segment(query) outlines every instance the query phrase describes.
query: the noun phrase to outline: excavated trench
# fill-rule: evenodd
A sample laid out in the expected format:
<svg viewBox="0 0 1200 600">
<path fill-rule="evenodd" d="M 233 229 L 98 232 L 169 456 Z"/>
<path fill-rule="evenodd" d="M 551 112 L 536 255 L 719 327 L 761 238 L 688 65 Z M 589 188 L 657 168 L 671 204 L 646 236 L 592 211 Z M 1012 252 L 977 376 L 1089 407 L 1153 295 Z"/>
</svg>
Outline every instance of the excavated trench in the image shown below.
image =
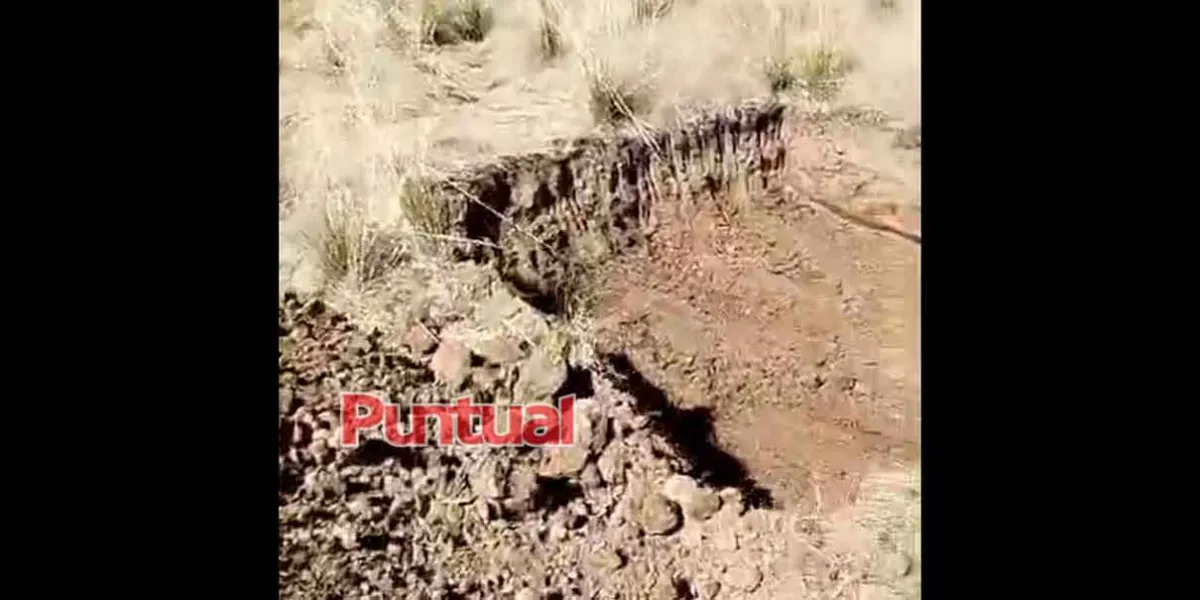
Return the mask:
<svg viewBox="0 0 1200 600">
<path fill-rule="evenodd" d="M 538 310 L 554 316 L 565 312 L 571 295 L 605 277 L 607 264 L 646 247 L 658 224 L 659 207 L 718 201 L 735 190 L 749 197 L 765 194 L 787 161 L 782 133 L 787 110 L 783 104 L 758 101 L 701 116 L 673 130 L 627 131 L 615 138 L 593 137 L 560 142 L 550 152 L 507 158 L 454 176 L 440 188 L 454 216 L 454 235 L 482 243 L 458 247 L 457 258 L 493 264 L 513 292 Z M 771 492 L 754 481 L 739 458 L 721 449 L 714 436 L 712 410 L 705 407 L 680 408 L 668 400 L 668 393 L 642 375 L 627 354 L 616 347 L 600 356 L 602 371 L 623 391 L 636 399 L 639 412 L 653 416 L 654 426 L 694 468 L 690 474 L 709 486 L 740 488 L 750 506 L 771 507 Z M 556 393 L 587 397 L 590 375 L 573 371 L 566 385 Z"/>
<path fill-rule="evenodd" d="M 561 142 L 545 153 L 508 158 L 458 174 L 441 187 L 452 210 L 454 235 L 483 243 L 458 247 L 458 257 L 492 265 L 516 294 L 545 314 L 563 314 L 580 295 L 600 296 L 599 319 L 607 325 L 600 339 L 608 373 L 629 373 L 646 403 L 713 484 L 736 485 L 767 504 L 771 495 L 751 479 L 741 462 L 717 448 L 716 438 L 741 443 L 740 452 L 774 456 L 751 469 L 773 479 L 790 500 L 812 503 L 813 478 L 823 479 L 845 501 L 853 498 L 856 474 L 867 470 L 864 456 L 912 459 L 917 455 L 914 419 L 917 383 L 905 373 L 914 367 L 891 356 L 913 356 L 919 235 L 858 216 L 846 199 L 869 183 L 812 117 L 771 101 L 757 101 L 706 114 L 670 130 L 629 130 L 614 138 L 593 137 Z M 752 416 L 761 411 L 763 420 L 795 424 L 765 428 Z M 713 420 L 724 420 L 729 426 L 721 432 Z M 799 154 L 789 163 L 789 149 Z"/>
</svg>

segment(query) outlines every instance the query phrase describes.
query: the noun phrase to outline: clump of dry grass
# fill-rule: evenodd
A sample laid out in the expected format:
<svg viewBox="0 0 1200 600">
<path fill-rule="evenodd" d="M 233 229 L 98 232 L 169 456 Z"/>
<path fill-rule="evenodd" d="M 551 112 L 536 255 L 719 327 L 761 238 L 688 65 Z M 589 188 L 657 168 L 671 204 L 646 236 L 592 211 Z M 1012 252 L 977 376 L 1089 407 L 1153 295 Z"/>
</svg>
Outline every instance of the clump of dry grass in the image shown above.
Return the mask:
<svg viewBox="0 0 1200 600">
<path fill-rule="evenodd" d="M 314 231 L 304 233 L 303 238 L 317 258 L 326 281 L 333 282 L 349 281 L 358 284 L 368 284 L 386 275 L 402 263 L 404 256 L 404 246 L 377 224 L 371 222 L 357 204 L 344 196 L 328 200 L 323 207 L 320 221 Z"/>
<path fill-rule="evenodd" d="M 619 75 L 604 62 L 585 67 L 588 84 L 589 108 L 594 120 L 598 123 L 613 125 L 632 120 L 650 108 L 651 104 L 651 91 L 648 85 L 632 76 Z"/>
<path fill-rule="evenodd" d="M 633 0 L 633 12 L 635 19 L 639 22 L 651 22 L 662 18 L 669 14 L 674 5 L 674 0 Z"/>
<path fill-rule="evenodd" d="M 437 255 L 445 245 L 446 238 L 452 226 L 450 210 L 444 198 L 437 194 L 433 186 L 427 183 L 408 180 L 402 187 L 399 196 L 400 211 L 408 225 L 413 244 L 427 255 Z"/>
<path fill-rule="evenodd" d="M 853 63 L 846 54 L 826 44 L 820 44 L 803 55 L 798 62 L 799 72 L 799 78 L 809 93 L 818 100 L 827 101 L 836 96 L 842 85 L 844 78 L 853 68 Z"/>
<path fill-rule="evenodd" d="M 543 60 L 551 61 L 562 55 L 565 49 L 561 28 L 560 16 L 556 8 L 547 0 L 538 0 L 541 11 L 541 16 L 538 27 L 539 43 L 539 53 Z"/>
<path fill-rule="evenodd" d="M 494 17 L 491 7 L 483 0 L 425 0 L 421 8 L 421 20 L 422 38 L 425 43 L 441 46 L 450 45 L 466 42 L 482 42 L 491 30 L 494 23 Z"/>
<path fill-rule="evenodd" d="M 843 53 L 828 45 L 821 44 L 797 58 L 784 54 L 772 54 L 764 62 L 763 73 L 772 92 L 779 93 L 798 88 L 805 90 L 813 99 L 820 101 L 830 101 L 838 95 L 846 76 L 853 68 L 853 62 Z"/>
<path fill-rule="evenodd" d="M 764 63 L 764 73 L 771 91 L 775 93 L 785 92 L 795 87 L 799 80 L 795 60 L 788 56 L 770 55 Z"/>
</svg>

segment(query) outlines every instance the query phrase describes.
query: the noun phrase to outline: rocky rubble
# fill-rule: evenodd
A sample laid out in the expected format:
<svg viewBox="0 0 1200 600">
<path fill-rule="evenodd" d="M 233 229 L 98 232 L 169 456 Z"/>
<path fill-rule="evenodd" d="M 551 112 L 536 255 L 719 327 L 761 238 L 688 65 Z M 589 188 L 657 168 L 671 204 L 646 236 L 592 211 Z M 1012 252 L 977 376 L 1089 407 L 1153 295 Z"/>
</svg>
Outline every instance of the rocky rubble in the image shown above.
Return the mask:
<svg viewBox="0 0 1200 600">
<path fill-rule="evenodd" d="M 785 537 L 769 533 L 783 527 L 779 514 L 748 507 L 740 488 L 714 489 L 692 477 L 700 471 L 668 439 L 615 377 L 591 372 L 590 384 L 576 389 L 559 367 L 537 380 L 542 390 L 578 393 L 576 445 L 558 448 L 394 447 L 369 436 L 353 451 L 337 446 L 338 391 L 378 390 L 399 402 L 446 402 L 446 395 L 465 386 L 488 400 L 511 401 L 496 390 L 519 385 L 530 372 L 544 373 L 554 360 L 521 344 L 480 357 L 481 346 L 443 339 L 436 345 L 418 343 L 400 350 L 381 346 L 377 334 L 360 332 L 323 304 L 287 296 L 280 309 L 280 408 L 279 577 L 282 598 L 481 598 L 706 598 L 771 597 L 764 589 L 772 571 L 763 566 L 785 555 Z"/>
</svg>

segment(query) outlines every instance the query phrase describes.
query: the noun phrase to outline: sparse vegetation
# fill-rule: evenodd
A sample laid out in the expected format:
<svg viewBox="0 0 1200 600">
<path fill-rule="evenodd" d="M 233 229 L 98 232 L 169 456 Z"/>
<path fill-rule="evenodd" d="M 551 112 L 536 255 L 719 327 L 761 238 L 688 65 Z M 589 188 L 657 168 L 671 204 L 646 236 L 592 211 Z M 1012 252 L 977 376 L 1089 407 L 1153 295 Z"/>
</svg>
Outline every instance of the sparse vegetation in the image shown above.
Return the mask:
<svg viewBox="0 0 1200 600">
<path fill-rule="evenodd" d="M 361 271 L 370 280 L 369 257 L 380 255 L 348 233 L 356 227 L 346 205 L 398 203 L 404 226 L 388 234 L 413 249 L 421 249 L 411 238 L 422 238 L 426 247 L 444 231 L 446 217 L 426 193 L 366 165 L 460 162 L 478 155 L 518 154 L 551 139 L 581 134 L 594 123 L 617 124 L 637 118 L 654 124 L 667 107 L 720 98 L 721 102 L 799 89 L 809 93 L 792 98 L 862 102 L 862 98 L 843 98 L 851 67 L 848 52 L 870 59 L 880 37 L 873 28 L 915 27 L 920 4 L 881 0 L 851 5 L 840 0 L 712 0 L 680 4 L 672 0 L 600 0 L 565 3 L 560 0 L 410 0 L 403 2 L 368 0 L 280 0 L 280 120 L 282 217 L 323 204 L 337 205 L 327 229 L 347 231 L 322 242 L 332 273 Z M 507 40 L 536 41 L 534 54 L 508 52 Z M 457 52 L 440 52 L 433 48 L 489 40 L 497 41 Z M 872 13 L 882 7 L 911 18 L 889 18 L 884 25 Z M 329 187 L 354 190 L 352 198 L 329 199 Z M 896 44 L 892 42 L 885 57 L 889 66 L 897 63 Z M 815 36 L 828 43 L 804 47 Z M 741 65 L 749 65 L 759 73 L 740 73 Z M 636 66 L 655 63 L 653 74 Z"/>
<path fill-rule="evenodd" d="M 853 64 L 845 54 L 826 44 L 820 44 L 809 52 L 804 54 L 799 61 L 799 78 L 808 92 L 815 98 L 822 101 L 832 100 L 838 94 L 843 82 L 843 78 L 853 69 Z"/>
<path fill-rule="evenodd" d="M 563 38 L 560 29 L 560 19 L 556 8 L 550 4 L 548 0 L 539 0 L 541 11 L 541 18 L 538 29 L 539 41 L 539 52 L 543 60 L 550 61 L 562 55 L 564 48 Z"/>
<path fill-rule="evenodd" d="M 310 230 L 305 236 L 310 251 L 316 255 L 326 281 L 331 282 L 349 282 L 359 285 L 367 285 L 392 271 L 400 265 L 403 259 L 403 247 L 382 228 L 371 222 L 352 201 L 343 196 L 326 203 L 314 231 Z"/>
<path fill-rule="evenodd" d="M 399 200 L 402 213 L 410 229 L 410 233 L 414 238 L 413 245 L 428 254 L 437 254 L 438 250 L 444 246 L 445 236 L 449 233 L 451 226 L 451 216 L 445 200 L 441 198 L 430 185 L 408 179 L 402 187 Z"/>
<path fill-rule="evenodd" d="M 793 88 L 799 80 L 794 60 L 787 56 L 770 56 L 764 63 L 764 74 L 773 93 L 785 92 Z"/>
<path fill-rule="evenodd" d="M 674 0 L 632 0 L 635 19 L 639 22 L 647 22 L 657 20 L 662 18 L 669 14 L 674 5 Z"/>
<path fill-rule="evenodd" d="M 597 123 L 615 125 L 632 119 L 646 110 L 650 102 L 648 86 L 632 77 L 615 75 L 612 69 L 604 64 L 588 67 L 589 103 L 590 112 Z"/>
<path fill-rule="evenodd" d="M 492 8 L 486 4 L 484 0 L 424 0 L 422 7 L 422 41 L 439 46 L 451 45 L 463 42 L 482 42 L 493 27 L 493 17 Z"/>
</svg>

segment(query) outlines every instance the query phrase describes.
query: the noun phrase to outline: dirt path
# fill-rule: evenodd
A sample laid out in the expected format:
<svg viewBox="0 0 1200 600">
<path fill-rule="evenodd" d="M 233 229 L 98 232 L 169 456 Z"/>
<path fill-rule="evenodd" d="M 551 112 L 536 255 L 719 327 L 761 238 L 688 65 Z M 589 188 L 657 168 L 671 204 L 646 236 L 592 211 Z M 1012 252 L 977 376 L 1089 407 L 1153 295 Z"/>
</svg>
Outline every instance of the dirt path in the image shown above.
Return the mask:
<svg viewBox="0 0 1200 600">
<path fill-rule="evenodd" d="M 853 501 L 859 481 L 876 469 L 902 467 L 919 459 L 919 203 L 904 169 L 913 170 L 914 153 L 900 149 L 886 155 L 882 134 L 866 139 L 861 132 L 796 130 L 788 146 L 789 174 L 767 197 L 753 200 L 737 197 L 659 210 L 659 226 L 645 257 L 628 257 L 613 270 L 602 305 L 601 334 L 605 348 L 627 353 L 634 366 L 681 406 L 711 410 L 719 444 L 744 462 L 752 475 L 771 492 L 777 505 L 829 511 Z M 886 157 L 886 169 L 865 166 L 870 157 Z"/>
</svg>

